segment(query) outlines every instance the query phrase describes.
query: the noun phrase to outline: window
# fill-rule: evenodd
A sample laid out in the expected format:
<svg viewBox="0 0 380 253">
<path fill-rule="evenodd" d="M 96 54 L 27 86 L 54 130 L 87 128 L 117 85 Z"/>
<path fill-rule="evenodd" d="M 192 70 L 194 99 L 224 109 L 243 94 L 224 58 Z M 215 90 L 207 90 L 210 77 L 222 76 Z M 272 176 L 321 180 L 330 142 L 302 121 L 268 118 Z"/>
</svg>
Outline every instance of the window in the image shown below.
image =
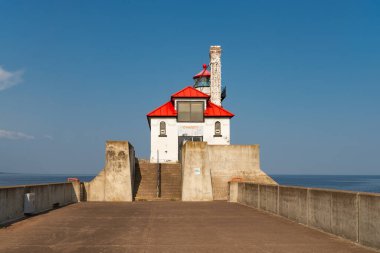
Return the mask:
<svg viewBox="0 0 380 253">
<path fill-rule="evenodd" d="M 204 103 L 200 101 L 190 101 L 182 102 L 182 101 L 177 103 L 178 119 L 179 122 L 203 122 L 204 120 Z"/>
<path fill-rule="evenodd" d="M 161 121 L 160 124 L 160 133 L 159 137 L 164 137 L 168 136 L 166 134 L 166 123 L 163 121 Z"/>
<path fill-rule="evenodd" d="M 219 137 L 223 136 L 221 134 L 221 124 L 218 120 L 216 123 L 215 121 L 215 133 L 214 137 Z"/>
</svg>

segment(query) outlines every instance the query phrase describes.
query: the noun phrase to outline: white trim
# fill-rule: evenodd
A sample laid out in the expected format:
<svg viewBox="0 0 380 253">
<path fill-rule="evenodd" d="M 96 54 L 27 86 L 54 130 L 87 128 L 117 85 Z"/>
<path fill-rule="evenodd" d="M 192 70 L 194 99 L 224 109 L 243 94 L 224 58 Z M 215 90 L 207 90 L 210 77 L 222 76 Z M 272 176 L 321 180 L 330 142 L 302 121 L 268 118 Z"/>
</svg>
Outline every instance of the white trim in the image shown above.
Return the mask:
<svg viewBox="0 0 380 253">
<path fill-rule="evenodd" d="M 177 103 L 178 101 L 183 102 L 204 102 L 204 110 L 208 109 L 207 108 L 207 100 L 205 97 L 204 99 L 200 98 L 177 98 L 179 99 L 174 99 L 174 105 L 176 112 L 177 110 Z"/>
</svg>

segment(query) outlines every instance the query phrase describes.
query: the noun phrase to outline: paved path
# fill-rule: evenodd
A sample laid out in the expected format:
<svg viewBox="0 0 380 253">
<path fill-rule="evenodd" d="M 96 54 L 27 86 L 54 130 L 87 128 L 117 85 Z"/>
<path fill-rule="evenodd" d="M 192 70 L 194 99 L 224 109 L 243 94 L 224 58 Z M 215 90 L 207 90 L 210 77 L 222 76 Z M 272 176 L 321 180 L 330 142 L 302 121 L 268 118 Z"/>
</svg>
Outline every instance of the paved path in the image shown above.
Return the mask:
<svg viewBox="0 0 380 253">
<path fill-rule="evenodd" d="M 325 253 L 374 252 L 338 238 L 297 224 L 280 217 L 273 216 L 242 205 L 224 202 L 191 203 L 187 202 L 136 202 L 132 203 L 81 203 L 62 208 L 15 223 L 9 227 L 0 229 L 0 252 L 26 252 L 30 253 L 69 252 L 91 253 L 100 252 L 247 252 L 321 252 Z"/>
</svg>

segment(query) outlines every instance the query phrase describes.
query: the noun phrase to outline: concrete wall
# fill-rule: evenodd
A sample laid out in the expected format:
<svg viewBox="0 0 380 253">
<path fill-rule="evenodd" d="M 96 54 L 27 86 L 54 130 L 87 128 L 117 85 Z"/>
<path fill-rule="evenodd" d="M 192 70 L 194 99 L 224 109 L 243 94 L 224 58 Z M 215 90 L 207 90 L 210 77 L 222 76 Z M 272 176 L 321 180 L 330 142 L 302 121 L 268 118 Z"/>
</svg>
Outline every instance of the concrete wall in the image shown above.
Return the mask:
<svg viewBox="0 0 380 253">
<path fill-rule="evenodd" d="M 236 202 L 276 214 L 297 222 L 350 240 L 371 247 L 380 249 L 380 194 L 361 193 L 355 192 L 297 187 L 268 185 L 245 182 L 229 182 L 230 190 L 229 201 Z"/>
<path fill-rule="evenodd" d="M 31 185 L 8 187 L 0 187 L 0 224 L 5 223 L 25 217 L 24 216 L 24 195 L 27 193 L 35 193 L 35 214 L 53 209 L 53 205 L 58 206 L 63 206 L 71 203 L 75 203 L 79 201 L 79 195 L 75 194 L 79 192 L 79 182 L 74 182 L 72 183 L 41 184 L 39 185 Z"/>
<path fill-rule="evenodd" d="M 287 218 L 302 224 L 307 225 L 307 220 L 308 216 L 307 211 L 308 211 L 307 206 L 307 200 L 308 190 L 305 188 L 297 187 L 279 186 L 279 215 L 283 216 Z"/>
<path fill-rule="evenodd" d="M 182 159 L 182 201 L 213 201 L 211 179 L 211 175 L 210 168 L 206 165 L 208 153 L 207 150 L 207 143 L 203 142 L 188 142 L 183 146 Z"/>
<path fill-rule="evenodd" d="M 359 206 L 358 211 L 359 215 L 358 230 L 359 243 L 380 249 L 380 194 L 359 194 L 358 205 Z"/>
<path fill-rule="evenodd" d="M 196 177 L 194 169 L 199 168 L 202 172 L 211 174 L 211 180 L 203 181 L 203 184 L 208 183 L 207 189 L 212 188 L 212 200 L 227 200 L 229 192 L 228 182 L 235 178 L 239 178 L 245 181 L 250 181 L 259 183 L 276 184 L 273 180 L 262 171 L 260 167 L 260 162 L 259 145 L 209 145 L 204 142 L 187 142 L 183 148 L 183 158 L 182 163 L 183 173 L 183 196 L 187 196 L 190 194 L 201 194 L 201 191 L 197 190 L 197 186 L 193 185 L 191 180 Z M 208 196 L 204 196 L 204 199 L 211 199 L 207 191 Z M 198 197 L 194 199 L 203 199 L 203 197 Z"/>
<path fill-rule="evenodd" d="M 135 166 L 135 153 L 132 145 L 125 141 L 107 141 L 106 146 L 106 164 L 104 169 L 90 182 L 84 184 L 86 194 L 85 199 L 88 201 L 133 201 L 133 190 Z"/>
</svg>

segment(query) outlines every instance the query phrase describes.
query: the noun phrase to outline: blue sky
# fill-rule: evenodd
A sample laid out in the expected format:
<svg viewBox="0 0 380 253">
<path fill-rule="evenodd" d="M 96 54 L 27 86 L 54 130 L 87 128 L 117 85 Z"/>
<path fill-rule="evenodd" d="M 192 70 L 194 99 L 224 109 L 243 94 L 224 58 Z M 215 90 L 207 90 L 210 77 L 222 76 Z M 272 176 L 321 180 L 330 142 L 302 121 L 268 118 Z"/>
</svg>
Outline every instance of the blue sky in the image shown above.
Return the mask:
<svg viewBox="0 0 380 253">
<path fill-rule="evenodd" d="M 380 136 L 380 1 L 374 1 L 114 1 L 0 1 L 0 147 L 0 171 L 42 173 L 96 173 L 103 168 L 105 141 L 109 139 L 128 140 L 133 144 L 139 157 L 149 157 L 149 130 L 145 114 L 166 101 L 171 94 L 192 83 L 192 76 L 201 70 L 202 64 L 208 62 L 209 45 L 221 45 L 223 49 L 222 62 L 222 81 L 228 88 L 228 97 L 224 103 L 225 107 L 237 115 L 232 120 L 232 144 L 261 144 L 262 169 L 271 174 L 380 174 L 379 150 Z"/>
</svg>

